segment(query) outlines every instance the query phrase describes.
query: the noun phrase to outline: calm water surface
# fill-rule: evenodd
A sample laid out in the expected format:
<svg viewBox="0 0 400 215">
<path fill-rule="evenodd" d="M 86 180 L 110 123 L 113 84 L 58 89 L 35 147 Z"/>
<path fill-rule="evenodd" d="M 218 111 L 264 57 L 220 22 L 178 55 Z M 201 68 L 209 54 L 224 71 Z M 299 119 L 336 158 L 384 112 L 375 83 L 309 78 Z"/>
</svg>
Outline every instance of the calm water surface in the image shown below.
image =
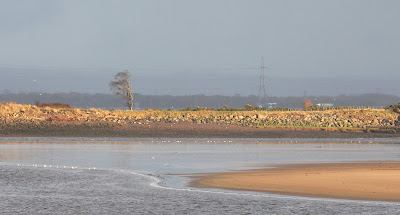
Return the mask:
<svg viewBox="0 0 400 215">
<path fill-rule="evenodd" d="M 228 171 L 267 167 L 283 163 L 304 163 L 374 161 L 400 161 L 400 139 L 223 139 L 145 139 L 109 138 L 0 138 L 0 162 L 2 173 L 1 184 L 0 207 L 11 213 L 27 212 L 27 210 L 13 211 L 13 205 L 25 198 L 24 203 L 30 205 L 31 212 L 50 213 L 56 212 L 58 208 L 50 205 L 56 204 L 68 211 L 94 213 L 105 211 L 117 213 L 124 211 L 139 210 L 143 212 L 166 213 L 212 213 L 219 211 L 226 214 L 237 213 L 287 213 L 301 214 L 313 213 L 317 214 L 346 212 L 343 207 L 348 208 L 347 212 L 368 213 L 390 213 L 400 211 L 400 204 L 396 203 L 338 200 L 298 197 L 253 193 L 240 193 L 233 191 L 205 190 L 201 192 L 185 188 L 186 178 L 179 176 L 171 176 L 167 173 L 190 173 Z M 75 202 L 77 197 L 87 203 L 84 208 L 65 209 L 67 202 Z M 32 202 L 35 196 L 41 196 L 46 209 L 37 208 Z M 89 205 L 92 201 L 115 205 L 115 211 L 105 209 L 99 205 Z M 105 196 L 124 199 L 123 203 L 109 202 Z M 89 188 L 92 194 L 81 191 Z M 38 185 L 47 188 L 37 190 Z M 15 177 L 21 179 L 23 183 L 16 181 Z M 155 209 L 153 203 L 160 206 Z M 43 182 L 43 177 L 50 180 Z M 168 194 L 168 199 L 161 197 Z M 215 204 L 217 200 L 221 204 Z M 27 185 L 27 180 L 31 186 Z"/>
</svg>

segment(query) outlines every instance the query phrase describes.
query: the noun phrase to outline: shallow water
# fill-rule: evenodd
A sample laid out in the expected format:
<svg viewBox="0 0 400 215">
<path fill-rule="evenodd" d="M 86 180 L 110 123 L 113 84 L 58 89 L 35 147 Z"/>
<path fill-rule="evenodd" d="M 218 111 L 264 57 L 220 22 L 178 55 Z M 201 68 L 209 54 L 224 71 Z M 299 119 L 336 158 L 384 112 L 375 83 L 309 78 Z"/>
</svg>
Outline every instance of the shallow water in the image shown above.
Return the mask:
<svg viewBox="0 0 400 215">
<path fill-rule="evenodd" d="M 393 214 L 400 211 L 400 203 L 375 202 L 295 197 L 254 193 L 241 193 L 234 191 L 196 191 L 185 188 L 186 178 L 178 176 L 169 176 L 168 173 L 187 173 L 225 171 L 266 167 L 279 163 L 338 162 L 400 160 L 400 139 L 280 139 L 281 143 L 271 143 L 277 139 L 140 139 L 116 138 L 0 138 L 0 210 L 6 213 L 46 213 L 50 214 L 101 213 L 105 214 L 116 213 L 158 213 L 183 214 L 187 213 L 260 214 L 308 214 L 347 214 L 351 213 L 374 214 Z M 347 144 L 337 144 L 343 141 Z"/>
<path fill-rule="evenodd" d="M 224 193 L 201 192 L 186 190 L 166 189 L 149 185 L 156 181 L 152 178 L 124 171 L 112 170 L 95 170 L 40 168 L 2 165 L 0 171 L 0 207 L 3 214 L 133 214 L 396 214 L 400 209 L 400 205 L 394 203 L 376 202 L 342 201 L 321 199 L 294 198 L 281 196 L 228 194 Z"/>
</svg>

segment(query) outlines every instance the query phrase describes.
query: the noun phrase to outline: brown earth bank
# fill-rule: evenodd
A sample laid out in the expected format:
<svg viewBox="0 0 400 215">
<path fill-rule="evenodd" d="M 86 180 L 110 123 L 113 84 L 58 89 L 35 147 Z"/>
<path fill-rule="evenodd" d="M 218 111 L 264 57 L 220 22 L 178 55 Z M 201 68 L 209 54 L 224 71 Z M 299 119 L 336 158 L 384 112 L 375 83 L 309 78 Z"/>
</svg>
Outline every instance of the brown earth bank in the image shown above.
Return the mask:
<svg viewBox="0 0 400 215">
<path fill-rule="evenodd" d="M 44 136 L 77 137 L 132 137 L 187 138 L 400 138 L 400 133 L 371 132 L 338 130 L 326 131 L 318 129 L 303 129 L 267 128 L 247 127 L 236 125 L 202 124 L 190 123 L 176 123 L 154 122 L 149 122 L 138 124 L 127 124 L 96 122 L 77 123 L 73 122 L 43 122 L 32 124 L 20 124 L 13 126 L 0 128 L 0 136 Z"/>
<path fill-rule="evenodd" d="M 322 164 L 298 164 L 282 166 L 268 169 L 233 172 L 202 174 L 191 177 L 195 179 L 190 184 L 190 186 L 200 188 L 215 188 L 236 190 L 255 191 L 298 196 L 334 198 L 363 200 L 392 201 L 400 202 L 400 162 L 376 162 L 372 163 L 344 163 Z"/>
<path fill-rule="evenodd" d="M 400 118 L 399 114 L 389 110 L 377 109 L 358 109 L 314 111 L 221 111 L 209 110 L 187 111 L 153 110 L 128 111 L 118 110 L 113 111 L 94 109 L 63 108 L 46 106 L 24 105 L 12 103 L 0 104 L 0 136 L 71 136 L 102 137 L 193 137 L 270 138 L 354 138 L 361 137 L 365 138 L 400 137 Z"/>
</svg>

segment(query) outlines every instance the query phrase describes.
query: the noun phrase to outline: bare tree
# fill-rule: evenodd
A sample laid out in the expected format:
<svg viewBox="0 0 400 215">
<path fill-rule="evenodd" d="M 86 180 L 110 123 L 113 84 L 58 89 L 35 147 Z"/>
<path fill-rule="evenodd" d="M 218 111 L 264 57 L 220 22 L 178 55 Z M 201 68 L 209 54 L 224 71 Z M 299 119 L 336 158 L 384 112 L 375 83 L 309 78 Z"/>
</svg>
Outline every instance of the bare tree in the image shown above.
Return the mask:
<svg viewBox="0 0 400 215">
<path fill-rule="evenodd" d="M 127 70 L 123 70 L 125 71 L 117 73 L 114 77 L 116 81 L 111 81 L 109 84 L 110 88 L 116 96 L 117 95 L 122 96 L 130 110 L 134 109 L 133 108 L 133 101 L 134 97 L 132 91 L 131 79 L 131 75 L 129 71 Z"/>
<path fill-rule="evenodd" d="M 305 111 L 311 110 L 313 106 L 312 102 L 309 100 L 304 100 L 303 103 L 303 107 Z"/>
</svg>

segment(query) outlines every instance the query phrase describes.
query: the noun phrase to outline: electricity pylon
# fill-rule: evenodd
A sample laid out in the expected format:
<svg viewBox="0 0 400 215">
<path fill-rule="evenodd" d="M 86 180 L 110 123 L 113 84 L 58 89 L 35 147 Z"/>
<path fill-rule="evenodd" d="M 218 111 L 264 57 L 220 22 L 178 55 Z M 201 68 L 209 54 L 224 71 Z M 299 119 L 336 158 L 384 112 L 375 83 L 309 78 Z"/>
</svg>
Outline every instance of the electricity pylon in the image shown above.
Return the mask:
<svg viewBox="0 0 400 215">
<path fill-rule="evenodd" d="M 261 61 L 261 65 L 260 70 L 261 68 L 259 80 L 260 81 L 259 86 L 259 90 L 258 94 L 259 102 L 258 100 L 259 106 L 263 106 L 263 101 L 266 106 L 267 100 L 267 96 L 265 86 L 265 73 L 264 58 L 262 57 Z"/>
</svg>

